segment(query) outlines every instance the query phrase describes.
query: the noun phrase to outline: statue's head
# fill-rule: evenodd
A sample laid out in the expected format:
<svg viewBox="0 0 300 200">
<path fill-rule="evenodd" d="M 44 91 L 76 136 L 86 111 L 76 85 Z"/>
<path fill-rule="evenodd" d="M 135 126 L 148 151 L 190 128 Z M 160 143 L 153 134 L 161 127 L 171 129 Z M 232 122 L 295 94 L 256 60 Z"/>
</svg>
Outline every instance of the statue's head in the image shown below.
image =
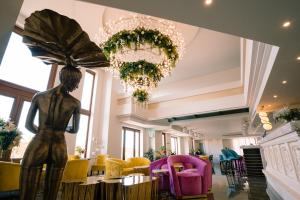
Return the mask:
<svg viewBox="0 0 300 200">
<path fill-rule="evenodd" d="M 82 74 L 80 70 L 78 68 L 70 66 L 66 65 L 68 66 L 63 67 L 61 71 L 60 70 L 59 78 L 62 85 L 63 85 L 67 92 L 71 92 L 77 88 L 82 76 Z"/>
</svg>

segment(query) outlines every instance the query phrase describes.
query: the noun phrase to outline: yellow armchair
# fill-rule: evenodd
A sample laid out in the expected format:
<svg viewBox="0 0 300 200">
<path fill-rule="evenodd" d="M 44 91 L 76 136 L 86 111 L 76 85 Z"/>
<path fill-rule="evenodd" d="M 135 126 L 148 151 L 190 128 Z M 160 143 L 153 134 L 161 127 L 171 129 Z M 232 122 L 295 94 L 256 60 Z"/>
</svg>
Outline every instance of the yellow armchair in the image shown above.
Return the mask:
<svg viewBox="0 0 300 200">
<path fill-rule="evenodd" d="M 133 157 L 135 158 L 130 158 L 126 161 L 127 160 L 123 160 L 114 158 L 109 158 L 107 159 L 105 168 L 106 170 L 106 176 L 109 177 L 116 177 L 124 175 L 125 176 L 130 174 L 135 173 L 134 167 L 139 166 L 149 166 L 151 162 L 147 158 L 139 157 Z"/>
<path fill-rule="evenodd" d="M 68 161 L 71 160 L 76 160 L 80 159 L 80 156 L 78 155 L 68 155 Z"/>
<path fill-rule="evenodd" d="M 63 175 L 62 182 L 83 182 L 87 179 L 88 167 L 88 163 L 89 161 L 85 159 L 79 159 L 75 160 L 71 160 L 67 161 L 64 171 Z"/>
<path fill-rule="evenodd" d="M 19 190 L 19 182 L 20 170 L 21 166 L 19 163 L 15 163 L 7 162 L 0 161 L 0 192 L 4 192 L 9 191 Z"/>
<path fill-rule="evenodd" d="M 99 175 L 99 172 L 105 172 L 105 167 L 106 161 L 108 156 L 104 154 L 99 154 L 101 155 L 98 155 L 96 159 L 96 162 L 93 166 L 92 164 L 91 171 L 91 176 L 95 170 L 96 171 L 97 171 Z"/>
</svg>

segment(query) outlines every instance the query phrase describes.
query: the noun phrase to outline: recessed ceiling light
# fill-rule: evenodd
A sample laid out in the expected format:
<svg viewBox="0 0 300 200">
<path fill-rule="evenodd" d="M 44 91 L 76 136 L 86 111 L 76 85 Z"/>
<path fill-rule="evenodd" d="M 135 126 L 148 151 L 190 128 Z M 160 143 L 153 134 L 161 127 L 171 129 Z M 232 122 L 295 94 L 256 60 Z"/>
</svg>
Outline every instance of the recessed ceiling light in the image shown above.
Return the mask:
<svg viewBox="0 0 300 200">
<path fill-rule="evenodd" d="M 287 28 L 290 27 L 291 23 L 290 21 L 285 21 L 282 25 L 283 28 Z"/>
<path fill-rule="evenodd" d="M 207 5 L 207 6 L 212 4 L 213 0 L 205 0 L 205 5 Z"/>
<path fill-rule="evenodd" d="M 273 95 L 273 98 L 277 98 L 278 96 L 277 95 Z"/>
<path fill-rule="evenodd" d="M 300 56 L 299 57 L 298 55 L 297 60 L 300 60 Z"/>
<path fill-rule="evenodd" d="M 287 82 L 288 81 L 284 80 L 283 79 L 282 84 L 286 84 Z"/>
</svg>

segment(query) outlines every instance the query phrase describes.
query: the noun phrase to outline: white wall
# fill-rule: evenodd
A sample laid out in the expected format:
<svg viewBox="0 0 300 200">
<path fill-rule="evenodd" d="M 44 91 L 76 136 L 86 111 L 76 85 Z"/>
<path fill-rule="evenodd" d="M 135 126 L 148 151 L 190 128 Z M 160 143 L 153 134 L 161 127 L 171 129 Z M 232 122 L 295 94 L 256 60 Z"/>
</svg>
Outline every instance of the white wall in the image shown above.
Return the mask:
<svg viewBox="0 0 300 200">
<path fill-rule="evenodd" d="M 219 156 L 221 153 L 221 149 L 223 149 L 223 143 L 222 139 L 207 139 L 205 140 L 204 141 L 204 148 L 205 154 L 209 155 L 213 155 L 214 161 L 215 162 L 219 162 Z"/>
</svg>

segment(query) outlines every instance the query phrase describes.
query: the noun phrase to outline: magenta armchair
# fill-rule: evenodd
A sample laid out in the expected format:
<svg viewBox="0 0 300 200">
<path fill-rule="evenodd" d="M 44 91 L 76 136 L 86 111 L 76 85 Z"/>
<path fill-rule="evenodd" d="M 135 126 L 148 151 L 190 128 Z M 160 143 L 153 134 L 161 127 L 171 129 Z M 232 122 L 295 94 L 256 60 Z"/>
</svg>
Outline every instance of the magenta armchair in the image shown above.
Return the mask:
<svg viewBox="0 0 300 200">
<path fill-rule="evenodd" d="M 212 186 L 212 163 L 210 161 L 206 159 L 203 159 L 199 158 L 207 164 L 205 175 L 203 181 L 207 183 L 208 185 L 208 189 L 211 190 Z"/>
<path fill-rule="evenodd" d="M 168 157 L 167 161 L 169 170 L 170 181 L 170 185 L 171 193 L 177 197 L 175 198 L 181 198 L 185 196 L 206 196 L 208 192 L 208 187 L 207 166 L 206 162 L 203 161 L 198 158 L 192 156 L 184 155 L 175 155 Z M 175 172 L 174 163 L 182 163 L 183 166 L 183 170 L 179 172 Z"/>
<path fill-rule="evenodd" d="M 167 157 L 166 157 L 155 161 L 150 164 L 150 177 L 157 176 L 157 174 L 153 174 L 152 171 L 152 170 L 157 169 L 168 169 L 167 161 Z M 159 179 L 159 190 L 169 190 L 170 183 L 169 182 L 169 173 L 167 172 L 168 173 L 163 173 L 159 174 L 160 178 Z"/>
</svg>

